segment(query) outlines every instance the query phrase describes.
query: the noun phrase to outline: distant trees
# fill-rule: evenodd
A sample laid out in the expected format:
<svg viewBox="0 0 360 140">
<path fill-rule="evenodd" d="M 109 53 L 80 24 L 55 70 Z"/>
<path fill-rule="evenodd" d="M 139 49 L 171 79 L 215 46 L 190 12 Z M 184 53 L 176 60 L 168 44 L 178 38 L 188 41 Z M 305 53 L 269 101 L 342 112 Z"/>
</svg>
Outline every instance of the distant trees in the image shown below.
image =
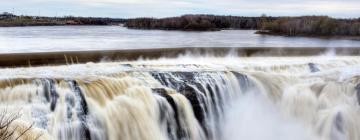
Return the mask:
<svg viewBox="0 0 360 140">
<path fill-rule="evenodd" d="M 124 23 L 127 20 L 123 19 L 105 18 L 85 17 L 74 17 L 70 16 L 64 17 L 50 17 L 30 16 L 18 16 L 5 12 L 2 14 L 0 14 L 0 27 L 3 26 L 7 27 L 10 26 L 42 26 L 63 25 L 108 25 Z"/>
<path fill-rule="evenodd" d="M 61 20 L 66 22 L 64 23 L 71 23 L 77 25 L 109 25 L 111 24 L 122 23 L 126 21 L 122 19 L 102 18 L 86 17 L 79 17 L 67 16 L 69 17 L 59 18 L 56 19 Z"/>
<path fill-rule="evenodd" d="M 150 18 L 142 18 L 130 19 L 126 22 L 125 26 L 129 28 L 146 29 L 152 29 L 175 30 L 186 30 L 205 31 L 212 30 L 231 29 L 229 28 L 238 29 L 256 29 L 260 27 L 262 18 L 258 17 L 248 17 L 226 16 L 202 15 L 185 15 L 180 17 L 164 18 L 160 19 Z M 264 17 L 267 21 L 271 21 L 276 18 L 270 17 Z"/>
<path fill-rule="evenodd" d="M 203 15 L 186 15 L 178 17 L 164 18 L 159 19 L 153 18 L 141 18 L 129 19 L 124 25 L 129 28 L 144 29 L 180 30 L 208 31 L 211 30 L 234 29 L 253 29 L 262 30 L 258 33 L 278 34 L 291 36 L 302 35 L 307 35 L 336 36 L 334 35 L 343 36 L 360 36 L 360 19 L 338 19 L 332 18 L 325 16 L 313 16 L 291 17 L 269 17 L 264 14 L 260 17 L 249 17 L 227 16 Z"/>
<path fill-rule="evenodd" d="M 291 17 L 270 17 L 263 14 L 259 17 L 224 16 L 208 15 L 184 15 L 179 17 L 161 18 L 160 19 L 154 18 L 144 18 L 124 19 L 104 18 L 82 17 L 74 17 L 70 16 L 66 17 L 49 17 L 27 16 L 17 16 L 6 12 L 0 15 L 0 26 L 35 26 L 44 25 L 48 26 L 53 25 L 101 25 L 124 24 L 125 27 L 137 29 L 153 29 L 170 30 L 203 31 L 213 31 L 227 29 L 250 29 L 261 30 L 257 33 L 268 34 L 275 34 L 293 36 L 301 35 L 308 36 L 360 36 L 360 18 L 356 19 L 337 19 L 325 16 L 313 16 Z"/>
<path fill-rule="evenodd" d="M 333 36 L 337 35 L 342 36 L 356 36 L 360 35 L 360 23 L 359 19 L 336 19 L 325 16 L 305 16 L 301 17 L 283 17 L 276 20 L 264 22 L 261 30 L 266 30 L 274 34 L 282 34 L 291 36 L 300 35 L 310 35 Z"/>
<path fill-rule="evenodd" d="M 4 12 L 0 14 L 0 20 L 5 19 L 10 19 L 16 17 L 16 16 L 11 13 L 7 12 Z"/>
</svg>

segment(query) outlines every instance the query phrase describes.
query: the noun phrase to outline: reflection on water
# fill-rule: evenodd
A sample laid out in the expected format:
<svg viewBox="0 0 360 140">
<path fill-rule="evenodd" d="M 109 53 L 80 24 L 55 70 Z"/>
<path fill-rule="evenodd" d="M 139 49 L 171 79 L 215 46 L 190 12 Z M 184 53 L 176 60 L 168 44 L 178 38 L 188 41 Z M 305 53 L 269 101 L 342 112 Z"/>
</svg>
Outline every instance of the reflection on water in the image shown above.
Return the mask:
<svg viewBox="0 0 360 140">
<path fill-rule="evenodd" d="M 63 51 L 86 50 L 121 49 L 163 48 L 176 47 L 355 47 L 360 46 L 360 41 L 344 40 L 335 40 L 311 38 L 299 37 L 288 37 L 261 35 L 254 34 L 255 30 L 227 30 L 216 32 L 193 32 L 171 31 L 149 30 L 131 30 L 123 27 L 115 26 L 57 26 L 55 27 L 22 27 L 0 28 L 0 53 L 29 52 Z"/>
</svg>

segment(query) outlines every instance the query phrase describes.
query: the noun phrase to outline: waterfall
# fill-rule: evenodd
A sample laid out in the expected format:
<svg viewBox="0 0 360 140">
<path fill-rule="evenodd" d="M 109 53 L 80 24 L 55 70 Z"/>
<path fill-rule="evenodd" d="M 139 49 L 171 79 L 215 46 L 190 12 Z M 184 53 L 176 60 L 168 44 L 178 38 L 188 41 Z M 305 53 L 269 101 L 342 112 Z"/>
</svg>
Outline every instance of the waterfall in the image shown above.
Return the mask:
<svg viewBox="0 0 360 140">
<path fill-rule="evenodd" d="M 78 64 L 63 66 L 50 66 L 0 69 L 0 126 L 5 126 L 6 122 L 12 122 L 6 127 L 0 127 L 0 139 L 8 134 L 7 139 L 15 139 L 30 140 L 34 139 L 47 140 L 178 140 L 212 140 L 255 139 L 286 140 L 298 136 L 294 139 L 351 140 L 360 140 L 360 101 L 360 57 L 355 56 L 319 57 L 221 57 L 199 57 L 195 59 L 185 56 L 172 59 L 145 60 L 133 61 Z"/>
</svg>

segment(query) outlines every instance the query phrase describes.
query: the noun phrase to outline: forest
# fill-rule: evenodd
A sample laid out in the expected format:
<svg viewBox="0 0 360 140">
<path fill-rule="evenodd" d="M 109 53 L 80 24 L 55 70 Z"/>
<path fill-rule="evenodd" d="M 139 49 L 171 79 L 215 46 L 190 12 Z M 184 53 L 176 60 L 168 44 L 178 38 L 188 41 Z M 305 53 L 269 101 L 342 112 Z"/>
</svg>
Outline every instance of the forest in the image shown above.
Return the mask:
<svg viewBox="0 0 360 140">
<path fill-rule="evenodd" d="M 71 16 L 59 17 L 49 17 L 33 16 L 29 16 L 19 15 L 21 16 L 14 15 L 10 13 L 5 12 L 1 14 L 0 15 L 0 27 L 24 26 L 46 26 L 67 25 L 114 25 L 123 23 L 127 20 L 123 19 L 107 18 L 85 17 L 75 17 Z"/>
<path fill-rule="evenodd" d="M 196 31 L 214 31 L 228 29 L 249 29 L 260 30 L 256 33 L 263 34 L 285 35 L 290 36 L 306 36 L 310 35 L 317 36 L 360 36 L 360 18 L 354 19 L 337 19 L 326 16 L 312 16 L 290 17 L 270 17 L 265 15 L 258 17 L 223 16 L 207 15 L 185 15 L 179 17 L 163 18 L 159 19 L 155 18 L 140 18 L 130 19 L 125 23 L 125 27 L 139 29 L 150 29 L 173 30 Z"/>
<path fill-rule="evenodd" d="M 326 16 L 304 16 L 302 17 L 282 17 L 272 21 L 265 21 L 262 25 L 261 31 L 258 33 L 278 34 L 290 36 L 296 36 L 301 35 L 308 36 L 306 35 L 323 36 L 360 36 L 360 19 L 337 19 Z"/>
<path fill-rule="evenodd" d="M 172 30 L 195 31 L 215 31 L 233 29 L 247 29 L 258 30 L 257 33 L 262 34 L 283 35 L 290 36 L 360 36 L 360 18 L 346 19 L 338 19 L 325 16 L 311 16 L 289 17 L 273 17 L 264 15 L 257 17 L 231 16 L 203 15 L 184 15 L 179 17 L 159 18 L 135 18 L 131 19 L 111 18 L 81 17 L 66 16 L 64 17 L 51 17 L 29 16 L 18 16 L 5 12 L 0 15 L 0 27 L 21 26 L 45 26 L 68 25 L 117 25 L 124 24 L 125 27 L 132 29 L 149 29 Z"/>
<path fill-rule="evenodd" d="M 259 29 L 262 25 L 262 20 L 266 19 L 266 21 L 272 21 L 278 19 L 274 17 L 250 17 L 228 16 L 202 15 L 182 15 L 184 16 L 157 19 L 155 18 L 140 18 L 130 19 L 126 22 L 125 26 L 129 28 L 144 29 L 150 29 L 173 30 L 197 31 L 213 31 L 225 29 Z"/>
</svg>

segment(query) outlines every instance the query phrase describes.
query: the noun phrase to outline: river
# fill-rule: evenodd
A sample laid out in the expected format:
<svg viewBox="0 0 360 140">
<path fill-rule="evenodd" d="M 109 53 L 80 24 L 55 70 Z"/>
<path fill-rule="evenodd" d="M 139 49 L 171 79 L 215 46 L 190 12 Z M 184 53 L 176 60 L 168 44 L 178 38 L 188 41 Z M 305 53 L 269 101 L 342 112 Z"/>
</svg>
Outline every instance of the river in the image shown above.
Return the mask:
<svg viewBox="0 0 360 140">
<path fill-rule="evenodd" d="M 0 68 L 0 140 L 173 140 L 324 140 L 360 140 L 360 66 L 360 56 L 338 56 L 334 54 L 314 56 L 269 56 L 257 55 L 249 57 L 232 55 L 224 57 L 207 55 L 201 56 L 189 54 L 171 58 L 92 62 L 79 64 L 33 66 L 21 67 Z M 57 26 L 55 27 L 24 27 L 0 28 L 0 53 L 68 51 L 115 49 L 134 49 L 180 47 L 348 47 L 360 46 L 360 42 L 345 40 L 330 40 L 313 38 L 268 36 L 257 35 L 251 30 L 228 30 L 216 32 L 192 32 L 145 30 L 131 30 L 117 26 Z"/>
<path fill-rule="evenodd" d="M 185 47 L 356 47 L 360 46 L 360 41 L 335 39 L 326 39 L 302 37 L 286 37 L 254 34 L 256 30 L 227 30 L 212 32 L 195 32 L 173 31 L 151 30 L 135 30 L 117 26 L 40 26 L 38 27 L 4 27 L 0 28 L 0 53 L 40 52 L 65 51 L 103 50 L 158 48 Z"/>
</svg>

